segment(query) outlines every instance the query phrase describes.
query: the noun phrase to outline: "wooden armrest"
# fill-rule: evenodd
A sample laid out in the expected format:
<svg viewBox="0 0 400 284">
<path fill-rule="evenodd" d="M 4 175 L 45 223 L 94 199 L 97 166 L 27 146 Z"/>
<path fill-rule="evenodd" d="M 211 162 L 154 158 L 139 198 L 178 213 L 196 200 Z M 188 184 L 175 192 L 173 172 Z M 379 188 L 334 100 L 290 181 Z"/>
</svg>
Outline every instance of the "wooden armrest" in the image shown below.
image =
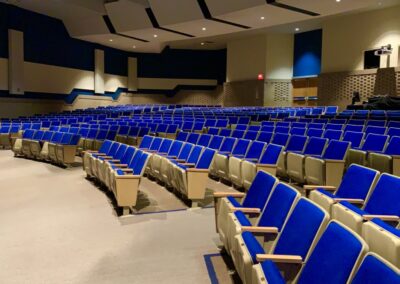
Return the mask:
<svg viewBox="0 0 400 284">
<path fill-rule="evenodd" d="M 264 261 L 270 260 L 274 262 L 281 263 L 286 263 L 301 264 L 303 261 L 301 256 L 293 255 L 283 255 L 265 254 L 257 254 L 256 257 L 257 261 L 261 262 Z"/>
<path fill-rule="evenodd" d="M 232 153 L 228 151 L 221 151 L 217 153 L 219 154 L 228 155 Z"/>
<path fill-rule="evenodd" d="M 102 156 L 102 159 L 107 160 L 111 160 L 114 158 L 111 156 Z"/>
<path fill-rule="evenodd" d="M 106 156 L 106 154 L 104 153 L 95 153 L 96 155 L 101 156 Z"/>
<path fill-rule="evenodd" d="M 124 175 L 119 175 L 115 177 L 118 179 L 140 179 L 141 177 L 140 175 L 126 174 Z"/>
<path fill-rule="evenodd" d="M 261 212 L 262 211 L 258 208 L 253 208 L 237 207 L 231 207 L 230 209 L 232 213 L 238 211 L 240 211 L 244 213 L 251 214 L 260 214 Z"/>
<path fill-rule="evenodd" d="M 231 157 L 236 157 L 241 158 L 245 157 L 245 155 L 239 154 L 231 154 Z"/>
<path fill-rule="evenodd" d="M 157 150 L 146 150 L 147 152 L 152 153 L 157 153 Z"/>
<path fill-rule="evenodd" d="M 185 171 L 190 172 L 200 172 L 207 173 L 210 171 L 207 169 L 201 169 L 193 168 L 189 168 Z"/>
<path fill-rule="evenodd" d="M 133 169 L 129 168 L 124 168 L 126 169 L 120 169 L 124 172 L 133 172 Z"/>
<path fill-rule="evenodd" d="M 258 160 L 257 158 L 245 158 L 245 160 L 255 162 L 259 161 Z"/>
<path fill-rule="evenodd" d="M 216 198 L 230 197 L 239 198 L 243 198 L 245 195 L 245 193 L 239 192 L 214 192 L 213 196 Z"/>
<path fill-rule="evenodd" d="M 336 187 L 334 186 L 329 186 L 325 185 L 327 186 L 319 185 L 304 185 L 303 188 L 305 190 L 315 190 L 320 188 L 323 189 L 330 191 L 335 191 L 336 189 Z"/>
<path fill-rule="evenodd" d="M 126 167 L 124 168 L 128 167 L 128 164 L 112 164 L 115 166 L 121 168 Z"/>
<path fill-rule="evenodd" d="M 110 159 L 112 160 L 108 160 L 108 162 L 115 163 L 120 162 L 120 160 L 118 159 Z"/>
<path fill-rule="evenodd" d="M 182 159 L 170 159 L 175 161 L 177 161 L 175 162 L 181 163 L 181 164 L 186 162 L 186 160 Z"/>
<path fill-rule="evenodd" d="M 334 200 L 336 203 L 342 201 L 346 201 L 350 203 L 357 204 L 364 204 L 364 200 L 363 199 L 359 199 L 345 198 L 334 198 Z"/>
<path fill-rule="evenodd" d="M 273 164 L 265 164 L 257 163 L 256 166 L 259 167 L 272 167 L 276 168 L 277 166 Z"/>
<path fill-rule="evenodd" d="M 166 156 L 166 158 L 171 159 L 175 159 L 178 157 L 176 156 Z"/>
<path fill-rule="evenodd" d="M 83 153 L 98 153 L 98 151 L 96 150 L 87 150 L 83 151 Z"/>
<path fill-rule="evenodd" d="M 242 232 L 262 233 L 270 233 L 277 234 L 278 232 L 278 228 L 276 227 L 266 227 L 248 226 L 244 226 L 242 227 L 241 228 Z"/>
<path fill-rule="evenodd" d="M 400 220 L 399 216 L 393 215 L 379 215 L 365 214 L 367 215 L 363 215 L 363 219 L 366 220 L 370 220 L 374 218 L 378 218 L 384 221 L 392 221 L 396 222 L 400 221 Z"/>
<path fill-rule="evenodd" d="M 338 160 L 330 159 L 325 159 L 325 162 L 334 163 L 343 163 L 346 161 L 342 160 Z"/>
<path fill-rule="evenodd" d="M 193 167 L 196 165 L 193 163 L 182 163 L 180 164 L 188 167 Z"/>
</svg>

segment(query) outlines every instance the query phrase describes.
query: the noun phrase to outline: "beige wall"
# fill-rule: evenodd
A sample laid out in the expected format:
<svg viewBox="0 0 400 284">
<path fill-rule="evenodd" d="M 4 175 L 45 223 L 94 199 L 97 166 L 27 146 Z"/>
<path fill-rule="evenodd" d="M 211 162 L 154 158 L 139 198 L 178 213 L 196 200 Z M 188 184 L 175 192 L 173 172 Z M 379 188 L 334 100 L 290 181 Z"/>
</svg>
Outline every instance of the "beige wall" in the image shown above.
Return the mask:
<svg viewBox="0 0 400 284">
<path fill-rule="evenodd" d="M 7 90 L 8 88 L 8 60 L 3 58 L 0 58 L 0 90 Z"/>
<path fill-rule="evenodd" d="M 363 58 L 364 51 L 380 47 L 391 43 L 394 48 L 394 52 L 390 61 L 390 67 L 396 67 L 398 64 L 398 57 L 400 41 L 400 6 L 396 6 L 388 8 L 364 13 L 356 15 L 351 15 L 343 16 L 324 21 L 323 26 L 322 73 L 348 71 L 362 70 L 364 65 Z"/>
<path fill-rule="evenodd" d="M 165 95 L 157 94 L 121 94 L 118 100 L 114 101 L 110 97 L 100 96 L 89 96 L 79 95 L 72 105 L 66 105 L 63 101 L 30 99 L 0 98 L 0 117 L 13 117 L 33 115 L 40 113 L 59 112 L 65 110 L 84 109 L 86 108 L 110 105 L 127 104 L 196 104 L 211 105 L 222 104 L 223 100 L 223 90 L 222 86 L 217 86 L 215 90 L 191 91 L 184 90 L 179 92 L 173 97 L 166 97 Z"/>
<path fill-rule="evenodd" d="M 293 65 L 294 43 L 294 38 L 293 34 L 270 34 L 267 36 L 266 53 L 266 64 L 265 77 L 268 79 L 275 79 L 279 80 L 284 79 L 291 79 L 293 75 Z"/>
<path fill-rule="evenodd" d="M 256 80 L 259 73 L 265 73 L 266 59 L 266 43 L 267 39 L 266 34 L 228 42 L 227 47 L 227 82 L 251 80 Z"/>
</svg>

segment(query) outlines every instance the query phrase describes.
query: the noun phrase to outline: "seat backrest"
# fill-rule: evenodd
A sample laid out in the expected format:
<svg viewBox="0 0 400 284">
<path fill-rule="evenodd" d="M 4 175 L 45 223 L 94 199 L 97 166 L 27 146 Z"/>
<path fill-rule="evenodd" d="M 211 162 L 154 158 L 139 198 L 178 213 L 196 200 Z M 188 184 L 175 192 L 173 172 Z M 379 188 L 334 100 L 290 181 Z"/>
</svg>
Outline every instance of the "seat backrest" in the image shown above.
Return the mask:
<svg viewBox="0 0 400 284">
<path fill-rule="evenodd" d="M 222 130 L 221 128 L 218 134 L 220 136 L 228 137 L 231 136 L 232 130 L 224 128 Z"/>
<path fill-rule="evenodd" d="M 44 134 L 44 131 L 38 130 L 38 132 L 37 130 L 33 136 L 33 140 L 37 140 L 37 141 L 42 139 Z"/>
<path fill-rule="evenodd" d="M 344 160 L 350 147 L 350 142 L 341 141 L 335 140 L 331 140 L 325 150 L 322 156 L 323 159 L 330 160 Z"/>
<path fill-rule="evenodd" d="M 156 151 L 159 149 L 163 140 L 163 138 L 159 137 L 155 137 L 152 142 L 149 148 L 149 150 Z"/>
<path fill-rule="evenodd" d="M 324 135 L 323 133 L 323 138 L 327 138 L 329 140 L 335 139 L 336 140 L 340 140 L 342 136 L 343 132 L 339 130 L 325 130 Z"/>
<path fill-rule="evenodd" d="M 379 283 L 380 284 L 389 284 L 400 283 L 400 270 L 378 255 L 370 252 L 371 253 L 366 254 L 359 267 L 351 284 Z"/>
<path fill-rule="evenodd" d="M 185 143 L 180 152 L 177 158 L 180 160 L 186 160 L 188 157 L 191 151 L 194 146 L 194 144 L 190 143 Z"/>
<path fill-rule="evenodd" d="M 301 256 L 303 260 L 307 260 L 308 255 L 318 239 L 319 236 L 325 228 L 329 220 L 329 214 L 323 209 L 307 198 L 301 197 L 295 205 L 281 231 L 272 249 L 274 254 L 283 255 L 296 255 Z M 297 237 L 301 234 L 301 238 Z"/>
<path fill-rule="evenodd" d="M 185 131 L 192 131 L 194 124 L 194 122 L 192 121 L 185 121 L 182 126 L 182 130 Z"/>
<path fill-rule="evenodd" d="M 223 141 L 222 146 L 221 144 L 220 151 L 223 152 L 231 152 L 235 144 L 237 139 L 230 137 L 226 137 Z"/>
<path fill-rule="evenodd" d="M 292 127 L 290 130 L 290 134 L 293 135 L 299 135 L 304 136 L 306 132 L 306 128 L 304 128 Z"/>
<path fill-rule="evenodd" d="M 303 153 L 304 155 L 308 155 L 321 156 L 324 150 L 326 145 L 328 142 L 328 140 L 324 138 L 312 137 L 308 140 L 308 142 Z"/>
<path fill-rule="evenodd" d="M 133 169 L 133 175 L 138 175 L 142 176 L 144 172 L 149 158 L 149 154 L 144 152 L 143 152 L 135 165 Z"/>
<path fill-rule="evenodd" d="M 247 131 L 256 131 L 256 132 L 260 131 L 261 127 L 260 125 L 250 125 L 247 127 Z"/>
<path fill-rule="evenodd" d="M 140 145 L 138 147 L 142 149 L 148 149 L 150 146 L 154 138 L 153 136 L 145 135 L 141 141 Z"/>
<path fill-rule="evenodd" d="M 229 122 L 227 119 L 218 119 L 216 123 L 216 127 L 227 127 Z"/>
<path fill-rule="evenodd" d="M 117 142 L 115 144 L 114 142 L 107 153 L 107 157 L 108 156 L 114 157 L 119 148 L 121 144 Z"/>
<path fill-rule="evenodd" d="M 208 147 L 215 150 L 219 150 L 221 146 L 224 139 L 224 137 L 220 136 L 214 135 L 211 140 Z"/>
<path fill-rule="evenodd" d="M 399 177 L 385 173 L 380 176 L 380 177 L 375 187 L 370 195 L 367 199 L 364 208 L 365 211 L 371 214 L 386 215 L 391 215 L 400 216 L 400 177 Z"/>
<path fill-rule="evenodd" d="M 191 150 L 189 155 L 186 160 L 187 160 L 188 163 L 192 163 L 196 164 L 198 161 L 202 152 L 204 147 L 197 145 L 195 145 Z"/>
<path fill-rule="evenodd" d="M 287 147 L 286 146 L 286 151 L 291 152 L 301 152 L 301 154 L 304 150 L 304 148 L 308 139 L 308 137 L 307 136 L 291 135 Z"/>
<path fill-rule="evenodd" d="M 244 136 L 244 139 L 252 140 L 256 140 L 258 133 L 257 131 L 248 130 L 248 132 L 247 130 Z"/>
<path fill-rule="evenodd" d="M 131 126 L 128 133 L 128 136 L 133 137 L 139 136 L 138 135 L 140 128 L 141 127 L 135 126 Z"/>
<path fill-rule="evenodd" d="M 202 130 L 204 126 L 204 122 L 197 121 L 194 123 L 193 130 L 194 131 L 198 131 Z"/>
<path fill-rule="evenodd" d="M 370 134 L 371 133 L 376 134 L 380 134 L 382 135 L 386 133 L 386 129 L 385 127 L 375 126 L 368 126 L 365 131 L 366 135 Z"/>
<path fill-rule="evenodd" d="M 266 143 L 257 141 L 253 141 L 247 151 L 245 158 L 248 159 L 259 159 L 266 145 Z"/>
<path fill-rule="evenodd" d="M 360 132 L 359 132 L 347 131 L 349 132 L 345 132 L 344 137 L 343 135 L 342 141 L 347 141 L 351 143 L 351 148 L 358 148 L 360 145 L 364 137 L 364 133 Z"/>
<path fill-rule="evenodd" d="M 251 141 L 250 140 L 242 139 L 238 139 L 238 140 L 235 146 L 232 151 L 232 155 L 243 155 L 243 157 L 246 153 Z"/>
<path fill-rule="evenodd" d="M 176 158 L 179 154 L 182 148 L 184 143 L 181 141 L 174 140 L 168 152 L 168 156 L 176 156 Z"/>
<path fill-rule="evenodd" d="M 88 139 L 95 139 L 98 131 L 98 129 L 90 129 L 87 136 Z"/>
<path fill-rule="evenodd" d="M 324 123 L 309 123 L 308 125 L 309 129 L 313 128 L 314 129 L 324 129 L 325 125 Z"/>
<path fill-rule="evenodd" d="M 385 154 L 390 155 L 400 155 L 400 137 L 398 136 L 392 136 L 385 150 Z"/>
<path fill-rule="evenodd" d="M 45 132 L 41 140 L 44 141 L 51 141 L 51 139 L 54 134 L 54 132 L 52 131 L 45 131 Z"/>
<path fill-rule="evenodd" d="M 60 142 L 62 138 L 64 133 L 60 132 L 55 132 L 50 141 L 50 142 L 54 143 L 58 143 Z"/>
<path fill-rule="evenodd" d="M 109 150 L 114 142 L 109 140 L 105 140 L 102 144 L 100 148 L 99 149 L 99 153 L 103 153 L 104 154 L 109 152 Z"/>
<path fill-rule="evenodd" d="M 186 142 L 184 141 L 186 141 L 189 134 L 188 132 L 181 131 L 177 134 L 176 139 L 177 140 Z"/>
<path fill-rule="evenodd" d="M 106 139 L 108 132 L 108 130 L 106 130 L 100 129 L 97 134 L 96 136 L 96 140 L 102 140 Z"/>
<path fill-rule="evenodd" d="M 246 130 L 240 130 L 236 129 L 232 132 L 231 137 L 236 138 L 243 138 L 245 131 Z"/>
<path fill-rule="evenodd" d="M 205 148 L 204 151 L 202 151 L 201 155 L 198 160 L 196 164 L 195 168 L 200 169 L 209 169 L 210 166 L 216 152 L 216 151 L 209 148 Z"/>
<path fill-rule="evenodd" d="M 262 227 L 276 227 L 280 231 L 292 207 L 298 198 L 300 198 L 300 193 L 295 189 L 288 185 L 284 183 L 279 183 L 272 191 L 270 197 L 269 197 L 260 217 L 257 226 Z"/>
<path fill-rule="evenodd" d="M 310 127 L 307 131 L 307 136 L 310 137 L 320 137 L 318 138 L 322 137 L 323 133 L 323 129 L 311 128 Z"/>
<path fill-rule="evenodd" d="M 362 132 L 364 128 L 364 126 L 362 125 L 357 125 L 347 124 L 345 127 L 344 131 L 347 132 L 347 131 L 358 132 Z"/>
<path fill-rule="evenodd" d="M 331 123 L 327 123 L 325 129 L 326 130 L 342 130 L 343 128 L 343 124 L 337 124 Z"/>
<path fill-rule="evenodd" d="M 210 143 L 210 141 L 212 137 L 210 134 L 202 134 L 199 139 L 197 143 L 197 144 L 201 146 L 208 147 L 208 146 Z"/>
<path fill-rule="evenodd" d="M 120 144 L 120 145 L 114 156 L 115 159 L 121 160 L 123 158 L 128 147 L 128 145 L 124 144 Z"/>
<path fill-rule="evenodd" d="M 380 173 L 378 171 L 356 164 L 351 164 L 344 175 L 340 184 L 335 194 L 337 197 L 344 198 L 353 198 L 366 200 L 367 195 L 374 186 L 378 178 Z"/>
<path fill-rule="evenodd" d="M 272 126 L 265 125 L 267 126 L 263 126 L 261 127 L 261 131 L 266 132 L 274 132 L 275 130 L 275 126 L 272 125 Z"/>
<path fill-rule="evenodd" d="M 387 135 L 391 137 L 394 136 L 400 136 L 400 128 L 396 128 L 392 127 L 390 128 L 389 128 L 386 134 Z"/>
<path fill-rule="evenodd" d="M 289 134 L 281 133 L 275 133 L 275 134 L 271 142 L 271 143 L 285 147 L 286 147 L 287 144 L 290 137 L 290 135 Z"/>
<path fill-rule="evenodd" d="M 73 136 L 73 134 L 69 133 L 64 133 L 62 139 L 60 140 L 60 144 L 67 145 L 69 144 Z"/>
<path fill-rule="evenodd" d="M 257 141 L 268 143 L 270 143 L 271 140 L 273 135 L 273 132 L 268 132 L 262 131 L 260 132 L 259 133 L 259 134 L 257 138 Z"/>
<path fill-rule="evenodd" d="M 198 139 L 199 141 L 200 134 L 198 133 L 190 133 L 187 139 L 187 141 L 188 143 L 197 144 Z"/>
<path fill-rule="evenodd" d="M 279 133 L 288 134 L 290 132 L 290 128 L 289 127 L 277 126 L 275 129 L 275 133 Z"/>
<path fill-rule="evenodd" d="M 210 127 L 207 132 L 208 134 L 213 135 L 218 135 L 218 134 L 220 130 L 220 128 L 214 127 Z"/>
<path fill-rule="evenodd" d="M 366 251 L 367 247 L 364 241 L 353 232 L 342 225 L 335 221 L 331 221 L 316 244 L 304 266 L 300 272 L 297 283 L 301 284 L 318 283 L 330 284 L 345 283 L 352 277 L 356 265 Z"/>
<path fill-rule="evenodd" d="M 284 148 L 283 146 L 272 144 L 268 144 L 259 162 L 262 164 L 272 165 L 276 165 L 281 154 Z"/>
<path fill-rule="evenodd" d="M 242 203 L 242 207 L 256 208 L 263 209 L 273 189 L 278 183 L 278 179 L 272 175 L 266 172 L 262 171 L 258 171 Z"/>
<path fill-rule="evenodd" d="M 368 134 L 365 141 L 361 148 L 361 149 L 365 151 L 378 152 L 382 152 L 386 144 L 389 139 L 389 136 L 384 135 L 372 134 Z"/>
<path fill-rule="evenodd" d="M 138 137 L 142 137 L 148 134 L 149 134 L 150 130 L 150 128 L 148 127 L 141 127 L 138 133 Z"/>
</svg>

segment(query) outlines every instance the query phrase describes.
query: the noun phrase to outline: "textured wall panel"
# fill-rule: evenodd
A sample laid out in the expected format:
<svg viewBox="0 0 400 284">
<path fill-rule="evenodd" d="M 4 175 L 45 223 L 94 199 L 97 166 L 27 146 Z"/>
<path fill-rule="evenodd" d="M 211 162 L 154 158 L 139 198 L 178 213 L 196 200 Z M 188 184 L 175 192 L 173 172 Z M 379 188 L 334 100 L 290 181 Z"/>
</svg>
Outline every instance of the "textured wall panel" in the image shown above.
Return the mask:
<svg viewBox="0 0 400 284">
<path fill-rule="evenodd" d="M 228 82 L 224 84 L 224 92 L 223 105 L 227 107 L 234 106 L 262 106 L 264 99 L 264 81 L 256 80 L 246 80 L 248 81 Z"/>
<path fill-rule="evenodd" d="M 399 95 L 399 90 L 400 70 L 391 68 L 386 69 L 379 69 L 378 73 L 374 70 L 350 73 L 346 72 L 324 73 L 320 75 L 318 90 L 318 103 L 321 105 L 339 105 L 342 109 L 351 103 L 352 93 L 356 91 L 360 92 L 362 101 L 366 100 L 371 96 L 387 94 L 392 95 Z"/>
<path fill-rule="evenodd" d="M 292 97 L 291 92 L 292 89 L 291 84 L 291 80 L 265 80 L 265 85 L 264 106 L 290 106 L 292 103 Z"/>
</svg>

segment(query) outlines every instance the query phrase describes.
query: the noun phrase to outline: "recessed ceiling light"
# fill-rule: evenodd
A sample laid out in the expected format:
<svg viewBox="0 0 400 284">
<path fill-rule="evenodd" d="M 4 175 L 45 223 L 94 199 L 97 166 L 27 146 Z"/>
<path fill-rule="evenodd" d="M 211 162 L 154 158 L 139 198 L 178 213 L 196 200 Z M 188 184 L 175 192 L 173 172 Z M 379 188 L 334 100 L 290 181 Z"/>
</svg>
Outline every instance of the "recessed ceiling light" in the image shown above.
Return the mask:
<svg viewBox="0 0 400 284">
<path fill-rule="evenodd" d="M 155 39 L 156 38 L 159 36 L 156 34 L 153 35 Z"/>
<path fill-rule="evenodd" d="M 295 28 L 296 33 L 298 31 L 300 31 L 300 28 Z"/>
<path fill-rule="evenodd" d="M 135 49 L 136 47 L 134 44 L 133 48 Z"/>
<path fill-rule="evenodd" d="M 263 20 L 266 18 L 263 16 L 261 16 L 260 19 Z"/>
<path fill-rule="evenodd" d="M 341 0 L 336 0 L 336 2 L 341 2 Z"/>
<path fill-rule="evenodd" d="M 201 42 L 201 45 L 205 45 L 205 43 L 203 42 Z"/>
<path fill-rule="evenodd" d="M 206 31 L 206 27 L 202 27 L 202 30 L 205 31 Z"/>
<path fill-rule="evenodd" d="M 114 39 L 109 39 L 110 42 L 114 41 L 112 40 Z"/>
</svg>

